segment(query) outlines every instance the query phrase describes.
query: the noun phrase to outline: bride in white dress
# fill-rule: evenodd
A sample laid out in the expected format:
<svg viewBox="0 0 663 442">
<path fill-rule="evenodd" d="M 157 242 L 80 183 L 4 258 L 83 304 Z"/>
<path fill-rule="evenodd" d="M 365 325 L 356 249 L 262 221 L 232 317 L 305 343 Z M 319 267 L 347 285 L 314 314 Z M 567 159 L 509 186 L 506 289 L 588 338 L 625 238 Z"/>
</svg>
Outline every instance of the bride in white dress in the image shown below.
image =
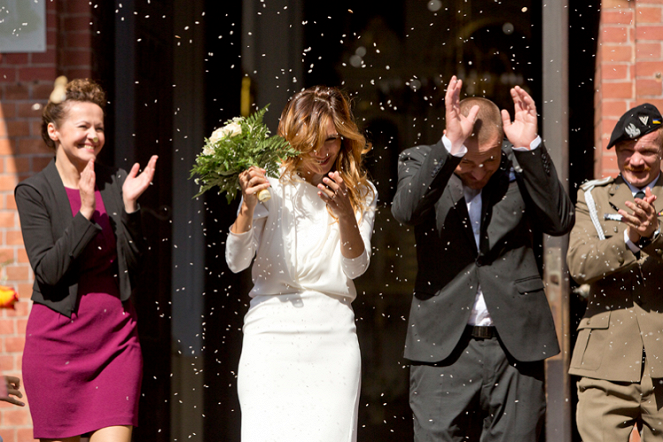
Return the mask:
<svg viewBox="0 0 663 442">
<path fill-rule="evenodd" d="M 284 161 L 280 179 L 266 178 L 264 170 L 254 167 L 241 174 L 242 199 L 236 220 L 231 227 L 226 244 L 226 260 L 233 273 L 249 267 L 254 258 L 250 309 L 245 316 L 243 344 L 238 373 L 238 391 L 241 408 L 241 442 L 356 442 L 357 420 L 360 390 L 361 360 L 351 302 L 357 297 L 353 279 L 365 272 L 370 262 L 372 233 L 377 199 L 375 187 L 367 180 L 361 159 L 370 149 L 354 121 L 347 98 L 336 88 L 317 86 L 298 93 L 289 102 L 282 113 L 278 131 L 302 155 Z M 268 188 L 272 199 L 259 204 L 255 193 Z"/>
</svg>

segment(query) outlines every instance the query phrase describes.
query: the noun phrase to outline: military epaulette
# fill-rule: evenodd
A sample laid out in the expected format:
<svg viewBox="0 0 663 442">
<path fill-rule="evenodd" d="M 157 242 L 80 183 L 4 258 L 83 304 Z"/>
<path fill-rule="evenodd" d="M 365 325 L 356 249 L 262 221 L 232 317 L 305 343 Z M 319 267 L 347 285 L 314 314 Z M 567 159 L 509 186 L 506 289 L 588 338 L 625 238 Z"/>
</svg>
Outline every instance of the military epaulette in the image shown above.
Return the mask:
<svg viewBox="0 0 663 442">
<path fill-rule="evenodd" d="M 602 185 L 608 184 L 614 180 L 614 177 L 608 177 L 587 181 L 580 186 L 585 192 L 597 186 L 604 186 Z"/>
<path fill-rule="evenodd" d="M 585 198 L 591 221 L 595 228 L 599 239 L 604 241 L 605 237 L 598 215 L 595 202 L 591 191 L 597 186 L 603 186 L 613 181 L 614 177 L 608 177 L 589 181 L 581 185 L 581 189 L 583 189 Z"/>
</svg>

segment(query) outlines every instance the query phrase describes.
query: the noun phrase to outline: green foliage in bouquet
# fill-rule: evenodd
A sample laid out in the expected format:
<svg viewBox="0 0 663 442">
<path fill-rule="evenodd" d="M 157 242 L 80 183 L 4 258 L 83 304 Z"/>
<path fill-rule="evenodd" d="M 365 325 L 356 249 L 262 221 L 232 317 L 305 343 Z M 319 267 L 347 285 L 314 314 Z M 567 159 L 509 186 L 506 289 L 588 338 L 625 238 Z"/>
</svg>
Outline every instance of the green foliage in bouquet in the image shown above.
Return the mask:
<svg viewBox="0 0 663 442">
<path fill-rule="evenodd" d="M 269 137 L 270 131 L 263 122 L 263 117 L 269 105 L 246 118 L 242 117 L 236 117 L 230 120 L 221 128 L 216 130 L 210 137 L 205 139 L 203 150 L 197 157 L 190 178 L 197 176 L 196 183 L 201 185 L 200 190 L 194 198 L 199 196 L 215 186 L 219 187 L 219 193 L 225 192 L 228 203 L 232 202 L 240 188 L 239 181 L 239 174 L 252 166 L 256 166 L 265 169 L 268 176 L 277 178 L 281 161 L 289 157 L 297 156 L 300 152 L 292 148 L 288 142 L 279 135 Z"/>
</svg>

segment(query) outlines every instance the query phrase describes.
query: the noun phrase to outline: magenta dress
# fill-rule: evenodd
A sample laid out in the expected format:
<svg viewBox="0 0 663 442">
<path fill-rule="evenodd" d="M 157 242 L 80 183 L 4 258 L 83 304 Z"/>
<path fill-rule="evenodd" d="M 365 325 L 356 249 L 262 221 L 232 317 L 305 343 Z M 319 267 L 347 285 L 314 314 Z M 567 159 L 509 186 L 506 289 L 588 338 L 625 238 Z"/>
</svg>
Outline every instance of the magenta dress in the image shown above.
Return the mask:
<svg viewBox="0 0 663 442">
<path fill-rule="evenodd" d="M 142 355 L 138 339 L 135 310 L 130 302 L 122 303 L 116 278 L 116 241 L 99 190 L 96 195 L 96 210 L 93 218 L 103 229 L 90 243 L 79 260 L 79 307 L 69 318 L 43 305 L 34 303 L 27 325 L 25 347 L 23 357 L 23 379 L 32 417 L 35 438 L 62 438 L 85 434 L 108 426 L 127 425 L 136 426 L 142 374 Z M 79 211 L 81 204 L 79 190 L 66 189 L 73 215 Z"/>
</svg>

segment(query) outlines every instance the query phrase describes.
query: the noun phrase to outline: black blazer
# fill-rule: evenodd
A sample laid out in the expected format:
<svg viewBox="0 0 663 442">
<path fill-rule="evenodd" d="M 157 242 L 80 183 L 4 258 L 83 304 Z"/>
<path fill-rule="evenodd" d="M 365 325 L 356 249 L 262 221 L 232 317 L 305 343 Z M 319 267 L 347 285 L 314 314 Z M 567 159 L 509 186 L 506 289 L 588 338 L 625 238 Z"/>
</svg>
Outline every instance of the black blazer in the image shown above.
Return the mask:
<svg viewBox="0 0 663 442">
<path fill-rule="evenodd" d="M 53 160 L 42 171 L 18 184 L 14 190 L 26 251 L 35 276 L 32 298 L 34 302 L 42 304 L 68 317 L 78 308 L 78 259 L 88 244 L 102 230 L 98 224 L 85 218 L 80 212 L 73 216 L 65 188 Z M 120 169 L 112 169 L 95 163 L 96 186 L 100 191 L 117 243 L 118 284 L 122 301 L 128 300 L 136 283 L 132 280 L 138 272 L 141 252 L 144 246 L 144 239 L 142 234 L 140 210 L 129 214 L 124 210 L 121 188 L 127 173 Z"/>
<path fill-rule="evenodd" d="M 543 144 L 533 151 L 516 152 L 505 142 L 500 167 L 482 190 L 482 218 L 479 251 L 476 246 L 463 193 L 462 181 L 453 173 L 461 159 L 450 155 L 441 141 L 431 146 L 419 146 L 404 151 L 399 158 L 399 181 L 391 212 L 399 222 L 414 226 L 418 266 L 405 349 L 405 357 L 411 360 L 429 363 L 439 362 L 448 357 L 457 345 L 467 325 L 479 284 L 500 339 L 510 354 L 519 361 L 541 360 L 560 353 L 553 320 L 533 251 L 532 227 L 551 235 L 561 235 L 570 231 L 574 223 L 574 207 L 559 181 L 554 167 Z"/>
</svg>

